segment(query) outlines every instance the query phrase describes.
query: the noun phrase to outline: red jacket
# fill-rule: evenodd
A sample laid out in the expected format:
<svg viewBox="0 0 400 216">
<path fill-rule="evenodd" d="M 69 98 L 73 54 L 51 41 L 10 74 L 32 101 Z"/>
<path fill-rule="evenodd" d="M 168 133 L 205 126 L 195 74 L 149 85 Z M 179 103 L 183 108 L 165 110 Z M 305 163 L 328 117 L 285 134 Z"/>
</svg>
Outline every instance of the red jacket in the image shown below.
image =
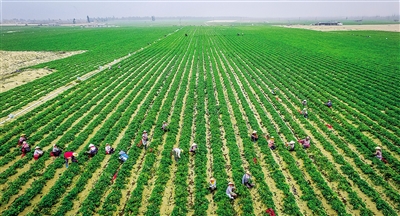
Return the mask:
<svg viewBox="0 0 400 216">
<path fill-rule="evenodd" d="M 65 152 L 64 154 L 64 158 L 67 159 L 72 158 L 74 152 Z"/>
</svg>

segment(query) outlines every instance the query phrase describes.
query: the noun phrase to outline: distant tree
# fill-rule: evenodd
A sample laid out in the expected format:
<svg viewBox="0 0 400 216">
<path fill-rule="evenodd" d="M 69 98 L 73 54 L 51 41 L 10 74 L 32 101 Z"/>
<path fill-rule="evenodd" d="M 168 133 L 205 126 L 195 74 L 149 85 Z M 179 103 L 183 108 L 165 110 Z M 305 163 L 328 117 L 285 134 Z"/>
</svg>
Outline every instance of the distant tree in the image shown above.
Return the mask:
<svg viewBox="0 0 400 216">
<path fill-rule="evenodd" d="M 155 21 L 155 16 L 152 16 L 152 21 Z"/>
<path fill-rule="evenodd" d="M 74 17 L 73 21 L 73 24 L 76 24 L 76 19 Z"/>
<path fill-rule="evenodd" d="M 88 15 L 87 18 L 87 22 L 90 23 L 90 19 Z"/>
</svg>

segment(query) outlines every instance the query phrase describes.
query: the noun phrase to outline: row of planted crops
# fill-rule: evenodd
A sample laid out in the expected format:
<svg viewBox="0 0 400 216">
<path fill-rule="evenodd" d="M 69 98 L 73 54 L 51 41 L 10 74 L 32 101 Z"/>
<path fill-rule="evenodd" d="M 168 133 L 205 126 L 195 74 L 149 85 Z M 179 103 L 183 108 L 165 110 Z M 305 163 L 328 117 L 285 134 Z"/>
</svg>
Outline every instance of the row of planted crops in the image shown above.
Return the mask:
<svg viewBox="0 0 400 216">
<path fill-rule="evenodd" d="M 393 83 L 399 81 L 398 68 L 385 63 L 374 62 L 356 64 L 367 57 L 344 59 L 348 54 L 304 48 L 296 37 L 305 35 L 325 44 L 324 37 L 332 39 L 332 33 L 312 32 L 274 27 L 173 27 L 141 31 L 149 37 L 133 35 L 116 36 L 116 41 L 101 44 L 105 47 L 130 44 L 109 57 L 93 50 L 93 56 L 78 60 L 67 59 L 40 65 L 55 68 L 58 72 L 2 94 L 1 115 L 5 116 L 39 99 L 44 95 L 117 58 L 127 56 L 111 69 L 106 68 L 94 76 L 75 85 L 56 97 L 0 128 L 0 211 L 2 215 L 253 215 L 267 215 L 266 209 L 271 208 L 279 215 L 398 215 L 400 210 L 400 136 L 398 120 L 400 113 L 398 94 L 399 90 Z M 46 153 L 35 162 L 30 154 L 21 158 L 20 149 L 15 147 L 21 133 L 27 134 L 30 146 L 40 146 Z M 65 168 L 63 159 L 49 157 L 54 142 L 64 150 L 79 153 L 78 161 Z M 311 136 L 311 147 L 305 150 L 297 144 L 294 152 L 288 151 L 284 143 L 306 137 Z M 106 155 L 103 150 L 107 142 L 117 150 L 127 151 L 129 158 L 124 164 L 118 160 L 118 154 Z M 251 173 L 255 188 L 249 189 L 241 184 L 242 176 L 247 170 Z M 234 182 L 238 198 L 233 201 L 226 196 L 225 191 L 228 182 Z M 143 129 L 148 131 L 150 146 L 147 150 L 138 147 Z M 89 159 L 84 153 L 91 142 L 99 146 L 99 154 Z M 169 155 L 174 146 L 185 150 L 177 164 Z M 278 149 L 270 150 L 263 134 L 273 135 Z M 376 146 L 380 146 L 388 163 L 384 163 L 373 156 Z M 299 113 L 304 99 L 308 101 L 309 118 L 305 118 Z M 207 189 L 210 177 L 216 178 L 218 189 L 212 194 Z M 251 142 L 249 135 L 255 129 L 261 137 L 256 143 Z M 191 143 L 197 143 L 199 148 L 195 155 L 187 154 Z M 357 46 L 376 42 L 362 41 L 350 47 L 358 54 Z M 356 40 L 350 35 L 339 35 L 336 40 Z M 160 128 L 163 121 L 168 122 L 170 130 L 165 133 Z M 330 99 L 334 105 L 331 110 L 323 104 Z M 74 31 L 62 31 L 62 35 L 71 35 Z M 76 48 L 91 53 L 91 47 L 85 48 Z M 107 29 L 105 37 L 115 30 Z"/>
</svg>

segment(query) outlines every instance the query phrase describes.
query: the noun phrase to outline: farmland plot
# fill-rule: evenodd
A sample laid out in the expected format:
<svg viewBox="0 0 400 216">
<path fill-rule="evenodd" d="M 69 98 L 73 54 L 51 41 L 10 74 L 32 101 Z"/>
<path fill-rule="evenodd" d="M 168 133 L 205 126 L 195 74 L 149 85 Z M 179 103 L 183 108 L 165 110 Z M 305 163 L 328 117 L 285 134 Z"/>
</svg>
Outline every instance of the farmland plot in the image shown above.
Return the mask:
<svg viewBox="0 0 400 216">
<path fill-rule="evenodd" d="M 0 127 L 0 211 L 2 215 L 261 215 L 270 207 L 279 215 L 398 215 L 400 211 L 400 133 L 398 119 L 400 113 L 397 84 L 399 80 L 399 45 L 393 33 L 373 33 L 378 37 L 385 37 L 384 45 L 379 38 L 371 40 L 349 34 L 317 32 L 273 27 L 186 27 L 160 29 L 154 32 L 143 30 L 153 41 L 137 40 L 128 56 L 125 50 L 119 51 L 111 57 L 90 58 L 88 67 L 84 67 L 77 73 L 67 73 L 81 64 L 67 64 L 67 58 L 54 65 L 58 72 L 14 89 L 20 97 L 2 101 L 1 115 L 18 110 L 31 101 L 37 100 L 61 78 L 60 86 L 68 83 L 78 74 L 90 73 L 94 68 L 121 57 L 119 64 L 100 71 L 22 116 Z M 27 133 L 30 146 L 39 146 L 46 152 L 36 162 L 31 153 L 21 158 L 16 142 L 20 133 Z M 63 158 L 52 159 L 49 154 L 55 142 L 64 150 L 79 153 L 78 161 L 65 168 Z M 106 143 L 129 154 L 129 159 L 124 163 L 119 162 L 117 153 L 106 155 L 104 149 Z M 311 147 L 305 150 L 297 143 L 293 152 L 287 150 L 285 143 L 302 139 L 311 136 Z M 228 182 L 234 182 L 238 199 L 230 200 L 224 192 Z M 242 176 L 248 170 L 256 187 L 249 189 L 241 184 Z M 98 145 L 99 153 L 91 159 L 84 155 L 90 143 Z M 138 144 L 143 130 L 149 132 L 149 146 L 147 150 Z M 344 52 L 333 48 L 326 42 L 342 44 L 347 40 L 355 42 L 346 47 Z M 373 156 L 376 146 L 380 146 L 388 163 L 384 163 Z M 125 44 L 125 37 L 116 36 L 116 41 L 104 42 L 104 47 Z M 185 150 L 176 163 L 170 153 L 175 146 Z M 212 194 L 207 189 L 210 177 L 216 178 L 218 189 Z M 270 150 L 265 134 L 275 137 L 276 149 Z M 99 48 L 74 46 L 69 49 L 87 50 L 100 53 Z M 307 98 L 308 118 L 298 113 Z M 257 130 L 260 138 L 257 142 L 250 141 L 250 132 Z M 197 143 L 199 148 L 195 155 L 188 152 L 192 143 Z M 169 132 L 161 130 L 163 120 L 169 123 Z M 388 47 L 383 56 L 375 55 L 381 47 Z M 11 91 L 0 94 L 2 98 L 13 97 Z M 328 100 L 333 100 L 333 109 L 323 105 Z M 111 29 L 103 32 L 105 37 L 110 34 Z M 70 34 L 65 30 L 58 34 Z"/>
</svg>

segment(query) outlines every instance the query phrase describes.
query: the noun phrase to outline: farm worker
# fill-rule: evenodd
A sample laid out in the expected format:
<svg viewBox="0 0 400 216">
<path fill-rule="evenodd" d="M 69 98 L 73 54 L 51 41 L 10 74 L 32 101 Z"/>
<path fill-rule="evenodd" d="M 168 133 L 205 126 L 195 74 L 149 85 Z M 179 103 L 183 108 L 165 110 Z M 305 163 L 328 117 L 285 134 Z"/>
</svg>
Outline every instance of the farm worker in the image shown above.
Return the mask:
<svg viewBox="0 0 400 216">
<path fill-rule="evenodd" d="M 271 92 L 273 95 L 277 95 L 276 94 L 278 90 L 278 88 L 273 88 L 275 89 L 271 90 Z"/>
<path fill-rule="evenodd" d="M 76 159 L 77 156 L 78 158 L 78 153 L 72 152 L 65 152 L 64 155 L 65 160 L 66 164 L 66 167 L 67 169 L 69 164 L 68 163 L 69 159 L 71 159 L 71 162 L 79 162 Z"/>
<path fill-rule="evenodd" d="M 310 138 L 308 135 L 305 139 L 301 140 L 299 140 L 299 143 L 302 144 L 304 149 L 311 147 L 310 146 Z"/>
<path fill-rule="evenodd" d="M 328 100 L 328 101 L 325 105 L 330 108 L 332 107 L 332 103 L 331 100 Z"/>
<path fill-rule="evenodd" d="M 22 154 L 21 157 L 23 157 L 27 154 L 26 153 L 30 151 L 30 148 L 29 144 L 25 141 L 23 141 L 21 149 Z"/>
<path fill-rule="evenodd" d="M 114 153 L 114 148 L 113 148 L 108 144 L 110 143 L 107 143 L 105 149 L 106 154 L 110 154 Z"/>
<path fill-rule="evenodd" d="M 53 145 L 52 153 L 51 151 L 50 156 L 58 157 L 61 153 L 62 152 L 61 149 L 58 148 L 56 144 Z"/>
<path fill-rule="evenodd" d="M 270 208 L 266 210 L 266 213 L 270 215 L 268 216 L 276 216 L 276 215 L 273 209 L 271 208 Z"/>
<path fill-rule="evenodd" d="M 39 146 L 36 146 L 35 148 L 34 155 L 34 159 L 37 160 L 43 155 L 43 151 L 41 150 Z"/>
<path fill-rule="evenodd" d="M 161 127 L 164 132 L 167 132 L 168 128 L 168 123 L 167 125 L 166 121 L 163 121 L 162 127 Z"/>
<path fill-rule="evenodd" d="M 119 63 L 118 68 L 121 68 L 121 64 L 120 65 Z"/>
<path fill-rule="evenodd" d="M 253 142 L 257 142 L 258 138 L 257 131 L 253 131 L 251 135 L 251 141 Z"/>
<path fill-rule="evenodd" d="M 148 143 L 148 137 L 147 132 L 148 131 L 144 130 L 142 136 L 142 140 L 141 141 L 144 146 L 144 147 L 147 151 Z"/>
<path fill-rule="evenodd" d="M 249 188 L 255 187 L 254 186 L 254 184 L 251 184 L 251 176 L 249 172 L 248 171 L 243 175 L 242 180 L 242 184 Z"/>
<path fill-rule="evenodd" d="M 216 190 L 217 186 L 216 188 L 216 182 L 215 178 L 212 177 L 209 182 L 209 188 L 210 192 L 214 192 L 212 191 Z"/>
<path fill-rule="evenodd" d="M 306 107 L 307 105 L 307 100 L 303 100 L 302 103 L 303 107 Z"/>
<path fill-rule="evenodd" d="M 376 147 L 375 149 L 376 151 L 374 155 L 377 157 L 375 158 L 379 158 L 377 159 L 382 160 L 382 155 L 381 148 L 380 147 Z"/>
<path fill-rule="evenodd" d="M 306 118 L 308 118 L 308 113 L 306 108 L 305 107 L 302 111 L 302 115 Z"/>
<path fill-rule="evenodd" d="M 291 141 L 288 143 L 286 143 L 286 147 L 287 146 L 289 151 L 294 151 L 295 143 L 295 141 Z"/>
<path fill-rule="evenodd" d="M 274 138 L 272 135 L 268 141 L 268 147 L 272 150 L 276 149 Z"/>
<path fill-rule="evenodd" d="M 195 154 L 197 149 L 197 144 L 195 143 L 193 143 L 190 148 L 189 151 L 189 152 L 193 152 L 191 153 Z"/>
<path fill-rule="evenodd" d="M 27 140 L 26 135 L 27 134 L 21 134 L 21 135 L 18 141 L 18 146 L 20 146 L 24 143 L 23 142 Z"/>
<path fill-rule="evenodd" d="M 119 155 L 119 159 L 121 162 L 125 162 L 128 158 L 128 156 L 124 151 L 120 151 L 119 153 L 120 157 Z"/>
<path fill-rule="evenodd" d="M 173 153 L 175 161 L 178 162 L 179 157 L 180 159 L 180 154 L 183 153 L 183 150 L 177 147 L 176 147 L 172 149 L 171 154 L 172 155 Z"/>
<path fill-rule="evenodd" d="M 233 192 L 235 188 L 234 189 L 234 185 L 231 181 L 230 183 L 229 181 L 228 186 L 226 190 L 226 193 L 229 198 L 233 200 L 234 199 L 237 197 L 237 194 Z"/>
<path fill-rule="evenodd" d="M 85 153 L 89 155 L 89 157 L 92 157 L 96 155 L 98 151 L 97 147 L 93 144 L 89 144 L 89 148 L 88 146 L 89 150 Z"/>
</svg>

